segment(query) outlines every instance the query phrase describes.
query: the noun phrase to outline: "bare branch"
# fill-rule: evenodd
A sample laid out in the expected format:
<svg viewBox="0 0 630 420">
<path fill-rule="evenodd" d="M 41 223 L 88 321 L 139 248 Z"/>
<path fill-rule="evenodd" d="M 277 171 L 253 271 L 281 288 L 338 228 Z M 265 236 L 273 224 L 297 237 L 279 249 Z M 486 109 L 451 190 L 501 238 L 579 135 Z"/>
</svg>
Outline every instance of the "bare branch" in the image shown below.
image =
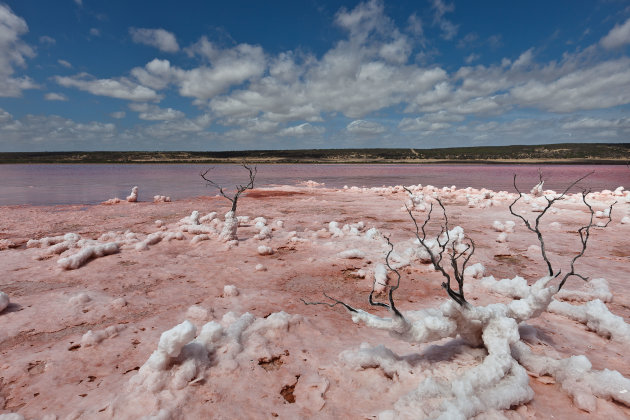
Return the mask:
<svg viewBox="0 0 630 420">
<path fill-rule="evenodd" d="M 416 228 L 416 238 L 429 255 L 434 268 L 447 280 L 442 283 L 442 287 L 446 290 L 449 296 L 460 305 L 466 305 L 463 288 L 465 267 L 474 252 L 475 248 L 474 242 L 470 238 L 466 238 L 470 242 L 464 251 L 457 252 L 455 248 L 455 243 L 451 241 L 451 249 L 447 252 L 447 247 L 450 241 L 449 225 L 448 216 L 441 200 L 437 197 L 436 200 L 442 209 L 444 219 L 444 223 L 436 239 L 439 250 L 436 255 L 431 249 L 426 242 L 426 226 L 431 218 L 433 208 L 432 203 L 426 219 L 420 228 L 411 210 L 407 206 L 406 209 Z M 451 286 L 451 277 L 450 273 L 446 271 L 442 264 L 444 254 L 449 255 L 451 268 L 453 269 L 453 276 L 458 285 L 458 291 L 453 290 Z M 457 260 L 467 253 L 468 253 L 460 267 Z M 444 235 L 444 240 L 439 239 Z M 420 234 L 421 230 L 422 236 Z"/>
<path fill-rule="evenodd" d="M 389 285 L 388 297 L 389 305 L 384 303 L 374 301 L 373 296 L 375 292 L 376 280 L 375 278 L 372 289 L 369 296 L 369 303 L 373 306 L 379 306 L 387 308 L 397 316 L 404 319 L 403 315 L 399 312 L 395 305 L 393 297 L 393 292 L 399 288 L 401 276 L 398 270 L 393 268 L 390 263 L 389 258 L 394 249 L 394 247 L 389 238 L 390 237 L 385 237 L 390 248 L 386 256 L 385 261 L 388 269 L 396 274 L 397 278 L 395 285 Z"/>
<path fill-rule="evenodd" d="M 353 312 L 358 312 L 356 309 L 345 303 L 339 300 L 327 295 L 326 293 L 323 293 L 324 296 L 329 299 L 333 301 L 335 303 L 319 302 L 308 302 L 301 298 L 299 299 L 306 305 L 325 305 L 330 307 L 334 307 L 339 304 L 345 307 L 348 311 Z"/>
<path fill-rule="evenodd" d="M 542 257 L 546 264 L 548 269 L 548 276 L 558 276 L 559 272 L 554 275 L 554 271 L 551 263 L 546 253 L 545 243 L 541 232 L 539 228 L 540 222 L 542 218 L 555 202 L 563 199 L 568 191 L 579 182 L 595 172 L 590 172 L 573 182 L 559 195 L 550 199 L 546 196 L 543 195 L 547 203 L 541 213 L 536 217 L 534 226 L 522 215 L 515 212 L 513 207 L 523 196 L 516 183 L 516 174 L 514 174 L 513 183 L 515 189 L 519 195 L 509 206 L 510 213 L 514 216 L 522 220 L 526 227 L 537 235 L 538 240 L 540 244 Z M 542 174 L 539 170 L 539 176 L 540 182 L 543 182 Z"/>
<path fill-rule="evenodd" d="M 222 186 L 219 185 L 215 182 L 207 177 L 206 176 L 212 168 L 209 169 L 204 172 L 200 173 L 200 176 L 206 181 L 208 185 L 212 186 L 218 189 L 220 194 L 227 199 L 232 203 L 231 211 L 236 212 L 237 204 L 238 199 L 243 192 L 250 189 L 254 189 L 254 183 L 257 172 L 257 166 L 251 167 L 244 163 L 240 165 L 249 171 L 249 182 L 245 185 L 235 185 L 236 191 L 232 197 L 226 194 Z"/>
<path fill-rule="evenodd" d="M 588 278 L 582 275 L 575 273 L 575 269 L 574 266 L 576 261 L 583 256 L 586 250 L 589 237 L 590 237 L 590 229 L 593 227 L 599 227 L 604 228 L 608 226 L 612 219 L 612 211 L 613 207 L 616 203 L 616 201 L 608 207 L 608 221 L 602 226 L 598 226 L 593 223 L 594 211 L 591 205 L 586 200 L 587 192 L 582 192 L 582 200 L 589 210 L 590 216 L 589 223 L 586 225 L 579 228 L 578 231 L 582 247 L 580 251 L 572 260 L 570 266 L 570 270 L 562 279 L 558 287 L 558 290 L 562 290 L 561 289 L 569 277 L 573 276 L 581 278 L 583 280 L 587 282 Z"/>
</svg>

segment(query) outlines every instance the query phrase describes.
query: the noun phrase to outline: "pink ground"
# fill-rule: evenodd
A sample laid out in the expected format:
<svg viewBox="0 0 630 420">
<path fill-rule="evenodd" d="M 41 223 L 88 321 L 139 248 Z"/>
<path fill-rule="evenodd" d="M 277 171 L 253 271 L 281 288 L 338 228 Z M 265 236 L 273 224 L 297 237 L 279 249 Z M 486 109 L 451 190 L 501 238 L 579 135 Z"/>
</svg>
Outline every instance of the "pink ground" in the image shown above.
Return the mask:
<svg viewBox="0 0 630 420">
<path fill-rule="evenodd" d="M 384 250 L 350 235 L 335 238 L 322 231 L 331 220 L 343 225 L 363 221 L 367 229 L 375 227 L 397 244 L 408 243 L 413 236 L 412 223 L 402 207 L 408 195 L 404 192 L 334 190 L 330 189 L 285 187 L 250 192 L 239 201 L 238 215 L 263 216 L 274 230 L 271 239 L 257 240 L 253 221 L 238 227 L 238 246 L 229 247 L 215 238 L 192 244 L 188 232 L 183 240 L 162 241 L 143 251 L 123 246 L 119 253 L 92 260 L 76 270 L 64 270 L 57 265 L 58 255 L 48 255 L 43 248 L 26 248 L 26 241 L 75 232 L 84 238 L 97 239 L 105 232 L 130 230 L 140 237 L 160 230 L 154 222 L 161 219 L 170 231 L 192 211 L 226 213 L 228 201 L 219 197 L 203 197 L 166 203 L 121 203 L 110 206 L 0 207 L 0 250 L 0 278 L 0 290 L 10 296 L 11 303 L 0 315 L 0 413 L 17 412 L 27 418 L 133 418 L 159 414 L 176 418 L 375 418 L 418 384 L 412 377 L 389 377 L 379 369 L 350 367 L 339 354 L 365 344 L 384 344 L 398 354 L 412 356 L 418 365 L 438 373 L 443 366 L 462 368 L 477 363 L 484 351 L 465 346 L 458 340 L 443 340 L 432 345 L 398 342 L 383 332 L 353 324 L 345 309 L 303 305 L 300 299 L 324 301 L 323 291 L 353 306 L 370 310 L 367 300 L 372 280 L 354 275 L 384 261 Z M 142 391 L 128 383 L 157 347 L 161 333 L 188 319 L 199 328 L 209 320 L 221 320 L 226 313 L 250 313 L 259 319 L 281 311 L 297 316 L 288 325 L 263 336 L 249 335 L 231 364 L 222 364 L 220 355 L 191 383 L 180 389 Z M 523 276 L 530 284 L 546 273 L 544 263 L 526 250 L 537 241 L 519 222 L 506 243 L 497 243 L 491 222 L 512 220 L 504 200 L 488 208 L 469 208 L 463 197 L 452 195 L 444 198 L 452 226 L 461 225 L 478 247 L 472 262 L 481 262 L 495 279 Z M 585 354 L 596 369 L 613 369 L 630 378 L 626 345 L 591 333 L 584 325 L 547 312 L 521 328 L 533 350 L 557 357 Z M 615 298 L 607 308 L 627 321 L 630 317 L 630 295 L 627 284 L 630 272 L 630 224 L 620 224 L 630 205 L 621 201 L 615 208 L 610 226 L 603 231 L 594 228 L 585 257 L 578 262 L 578 270 L 587 277 L 605 277 Z M 531 376 L 530 383 L 536 397 L 525 405 L 503 412 L 508 418 L 609 419 L 630 418 L 630 407 L 598 398 L 596 412 L 582 412 L 552 378 Z M 561 202 L 557 214 L 547 214 L 542 224 L 552 261 L 565 270 L 580 244 L 575 230 L 587 219 L 580 203 Z M 401 269 L 402 285 L 396 294 L 401 311 L 438 306 L 446 297 L 438 274 L 419 262 Z M 483 292 L 471 279 L 470 303 L 485 304 L 507 298 Z M 99 343 L 87 346 L 81 337 L 89 330 L 99 331 L 111 326 L 120 326 Z M 355 248 L 366 252 L 365 259 L 339 258 L 338 252 Z M 224 285 L 236 285 L 239 296 L 224 296 Z M 261 255 L 256 251 L 262 243 L 274 249 L 273 255 Z M 574 277 L 565 288 L 578 290 L 582 281 Z"/>
</svg>

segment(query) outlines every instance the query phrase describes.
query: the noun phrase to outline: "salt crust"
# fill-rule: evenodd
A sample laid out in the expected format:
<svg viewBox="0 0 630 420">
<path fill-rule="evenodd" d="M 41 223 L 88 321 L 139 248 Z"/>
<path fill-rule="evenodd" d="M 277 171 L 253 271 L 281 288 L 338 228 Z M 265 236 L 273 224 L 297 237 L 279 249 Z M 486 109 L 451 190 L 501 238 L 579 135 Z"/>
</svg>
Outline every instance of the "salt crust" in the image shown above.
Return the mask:
<svg viewBox="0 0 630 420">
<path fill-rule="evenodd" d="M 630 325 L 625 322 L 622 317 L 612 314 L 603 302 L 599 298 L 582 305 L 573 305 L 567 302 L 553 301 L 549 306 L 549 311 L 558 314 L 562 315 L 586 325 L 590 330 L 594 331 L 599 335 L 630 346 Z"/>
<path fill-rule="evenodd" d="M 187 396 L 186 388 L 200 380 L 212 380 L 212 375 L 232 372 L 241 367 L 251 366 L 251 360 L 271 358 L 276 350 L 272 343 L 289 332 L 291 328 L 301 322 L 302 317 L 281 312 L 273 313 L 265 318 L 257 318 L 249 313 L 240 315 L 230 312 L 223 316 L 220 322 L 211 321 L 203 325 L 199 332 L 193 323 L 187 320 L 169 330 L 162 333 L 157 348 L 134 377 L 130 379 L 126 387 L 127 393 L 117 399 L 109 409 L 107 414 L 114 418 L 157 418 L 165 419 L 180 418 L 180 410 Z M 320 383 L 315 379 L 310 380 L 325 390 L 328 382 Z"/>
<path fill-rule="evenodd" d="M 130 195 L 126 197 L 126 201 L 129 202 L 137 202 L 138 196 L 138 186 L 134 186 L 131 191 Z"/>
<path fill-rule="evenodd" d="M 1 291 L 0 292 L 0 313 L 9 305 L 10 301 L 9 296 L 5 293 Z"/>
<path fill-rule="evenodd" d="M 407 341 L 428 342 L 458 335 L 471 345 L 483 344 L 488 352 L 482 363 L 447 382 L 437 378 L 426 378 L 415 391 L 401 398 L 392 410 L 382 412 L 379 418 L 419 418 L 421 412 L 432 418 L 464 418 L 484 412 L 489 413 L 528 401 L 532 394 L 526 373 L 518 361 L 533 372 L 525 356 L 517 357 L 515 348 L 520 347 L 517 323 L 538 315 L 549 306 L 585 324 L 602 335 L 624 342 L 630 337 L 627 324 L 621 318 L 611 314 L 601 301 L 590 302 L 580 307 L 551 300 L 556 288 L 547 284 L 550 278 L 542 278 L 530 287 L 518 277 L 497 281 L 491 276 L 482 278 L 481 283 L 496 292 L 520 298 L 507 304 L 495 304 L 484 307 L 460 307 L 450 300 L 438 308 L 405 313 L 408 322 L 376 317 L 360 310 L 353 317 L 354 322 L 365 322 L 368 326 L 389 330 L 392 335 Z M 167 351 L 170 347 L 158 345 L 157 356 L 150 358 L 134 379 L 147 388 L 161 385 L 157 382 L 145 380 L 151 370 L 164 374 L 171 365 L 170 375 L 157 375 L 163 379 L 162 385 L 178 389 L 198 377 L 199 360 L 205 360 L 193 347 L 187 352 L 185 342 L 197 333 L 188 326 L 180 324 L 164 343 L 184 342 L 178 350 Z M 362 348 L 363 356 L 382 368 L 389 374 L 399 375 L 405 365 L 402 358 L 383 346 L 373 350 Z M 50 253 L 65 252 L 80 241 L 80 237 L 65 236 L 29 241 L 28 247 L 50 247 Z M 511 199 L 510 194 L 466 189 L 468 203 L 482 208 L 493 205 L 493 201 Z M 362 223 L 340 227 L 337 222 L 330 222 L 326 233 L 337 239 L 357 237 L 365 227 Z M 583 292 L 567 291 L 557 294 L 558 299 L 585 300 L 596 294 L 605 295 L 606 291 L 594 279 L 591 289 Z M 398 259 L 398 267 L 415 259 L 423 260 L 422 255 L 407 252 L 402 255 L 393 254 L 391 259 Z M 461 248 L 464 235 L 462 228 L 457 227 L 449 232 L 450 240 Z M 606 380 L 622 384 L 627 390 L 626 381 L 618 372 L 604 370 Z M 580 358 L 563 364 L 574 370 L 576 365 L 584 372 L 590 371 L 590 364 Z M 207 226 L 200 223 L 217 221 L 215 214 L 205 220 L 192 212 L 189 226 Z M 369 240 L 380 240 L 383 236 L 375 229 L 369 229 L 364 237 Z M 156 418 L 171 418 L 169 407 L 153 411 Z M 591 396 L 616 399 L 611 395 L 597 392 L 592 388 Z M 397 187 L 380 189 L 382 194 L 395 193 Z M 227 213 L 222 234 L 230 218 L 238 224 L 239 220 Z M 164 236 L 155 234 L 148 242 L 158 243 Z M 124 244 L 140 243 L 137 237 L 125 239 Z M 353 364 L 352 351 L 344 355 L 346 362 Z M 479 268 L 467 275 L 482 276 L 484 271 Z M 456 192 L 453 188 L 440 192 L 446 194 Z M 571 395 L 581 395 L 578 391 L 566 391 Z M 205 335 L 203 328 L 195 342 Z M 533 244 L 530 251 L 540 251 Z M 591 403 L 585 402 L 583 407 L 592 407 Z M 168 402 L 157 406 L 171 406 Z M 126 231 L 125 236 L 136 235 Z M 603 381 L 604 376 L 597 376 L 598 380 Z M 367 191 L 353 187 L 354 191 Z M 220 329 L 208 327 L 212 332 Z M 577 202 L 573 196 L 568 201 Z M 434 190 L 428 197 L 438 193 Z M 115 236 L 122 233 L 110 233 Z M 181 357 L 185 353 L 190 357 Z"/>
</svg>

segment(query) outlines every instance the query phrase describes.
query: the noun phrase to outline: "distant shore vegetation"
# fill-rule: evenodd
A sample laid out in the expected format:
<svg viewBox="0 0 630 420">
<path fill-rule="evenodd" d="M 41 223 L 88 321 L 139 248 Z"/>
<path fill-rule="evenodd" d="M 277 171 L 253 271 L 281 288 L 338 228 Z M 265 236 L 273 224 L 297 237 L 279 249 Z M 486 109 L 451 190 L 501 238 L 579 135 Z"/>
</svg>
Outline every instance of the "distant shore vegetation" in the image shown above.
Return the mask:
<svg viewBox="0 0 630 420">
<path fill-rule="evenodd" d="M 627 164 L 630 160 L 630 143 L 565 143 L 567 144 L 492 146 L 426 149 L 412 148 L 337 149 L 277 150 L 222 151 L 216 152 L 190 151 L 95 151 L 41 152 L 0 152 L 0 163 L 5 164 L 27 163 L 34 164 L 101 163 L 120 164 L 161 163 L 205 163 L 212 164 L 245 162 L 264 164 L 282 163 L 287 164 L 310 163 L 497 163 L 549 163 L 602 164 Z"/>
</svg>

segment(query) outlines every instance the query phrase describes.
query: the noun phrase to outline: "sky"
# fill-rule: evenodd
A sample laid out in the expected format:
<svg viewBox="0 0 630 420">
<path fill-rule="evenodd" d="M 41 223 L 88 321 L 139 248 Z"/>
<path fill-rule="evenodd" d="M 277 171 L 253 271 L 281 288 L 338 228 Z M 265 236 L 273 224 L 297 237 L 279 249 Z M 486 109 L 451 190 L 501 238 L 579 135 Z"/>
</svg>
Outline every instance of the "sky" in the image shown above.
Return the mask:
<svg viewBox="0 0 630 420">
<path fill-rule="evenodd" d="M 0 0 L 0 152 L 106 150 L 225 150 L 392 147 L 417 148 L 579 142 L 630 142 L 630 0 L 537 0 L 517 1 L 489 0 L 341 1 L 307 0 L 248 1 L 84 0 Z"/>
</svg>

